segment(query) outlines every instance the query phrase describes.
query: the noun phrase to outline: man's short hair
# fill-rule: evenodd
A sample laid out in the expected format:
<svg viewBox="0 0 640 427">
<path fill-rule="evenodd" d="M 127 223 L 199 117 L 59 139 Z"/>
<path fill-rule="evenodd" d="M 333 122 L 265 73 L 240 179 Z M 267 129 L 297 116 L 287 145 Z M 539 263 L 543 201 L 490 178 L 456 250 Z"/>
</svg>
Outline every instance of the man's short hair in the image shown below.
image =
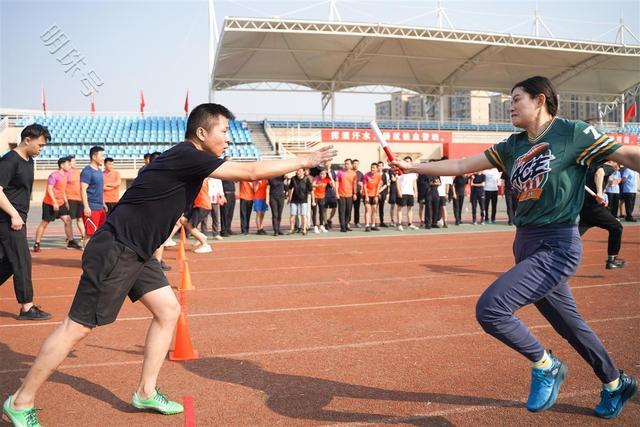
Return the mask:
<svg viewBox="0 0 640 427">
<path fill-rule="evenodd" d="M 24 141 L 26 138 L 37 139 L 42 136 L 43 136 L 48 143 L 52 139 L 48 128 L 42 125 L 38 124 L 32 124 L 27 126 L 22 130 L 21 135 L 21 141 Z"/>
<path fill-rule="evenodd" d="M 378 162 L 374 162 L 370 165 L 373 166 L 379 167 L 377 166 L 379 166 Z"/>
<path fill-rule="evenodd" d="M 152 153 L 145 153 L 143 157 L 145 160 L 150 158 L 151 154 Z"/>
<path fill-rule="evenodd" d="M 230 120 L 234 119 L 235 117 L 232 112 L 222 105 L 213 103 L 205 103 L 199 105 L 190 112 L 188 119 L 185 134 L 185 139 L 195 138 L 197 129 L 201 127 L 207 130 L 211 128 L 213 121 L 217 121 L 219 116 L 223 116 Z"/>
<path fill-rule="evenodd" d="M 94 146 L 90 149 L 89 153 L 89 157 L 92 158 L 93 158 L 94 155 L 99 152 L 104 151 L 104 148 L 100 146 Z"/>
<path fill-rule="evenodd" d="M 352 159 L 348 158 L 347 157 L 344 161 L 344 163 L 351 162 L 352 162 Z"/>
<path fill-rule="evenodd" d="M 149 158 L 150 162 L 154 160 L 161 155 L 161 152 L 157 151 L 151 153 Z"/>
<path fill-rule="evenodd" d="M 113 162 L 114 162 L 114 159 L 110 157 L 106 157 L 108 158 L 105 158 L 104 163 Z"/>
<path fill-rule="evenodd" d="M 58 168 L 59 168 L 65 163 L 70 161 L 70 158 L 68 157 L 60 157 L 57 162 Z"/>
<path fill-rule="evenodd" d="M 359 164 L 359 160 L 357 159 L 353 159 L 352 162 L 358 162 Z"/>
</svg>

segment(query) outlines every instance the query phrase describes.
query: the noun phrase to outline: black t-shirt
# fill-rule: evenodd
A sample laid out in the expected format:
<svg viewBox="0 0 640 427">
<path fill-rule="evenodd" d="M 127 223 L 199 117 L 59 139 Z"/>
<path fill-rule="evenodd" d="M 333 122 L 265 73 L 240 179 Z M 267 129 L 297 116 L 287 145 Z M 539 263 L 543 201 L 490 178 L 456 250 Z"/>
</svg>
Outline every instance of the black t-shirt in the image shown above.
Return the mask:
<svg viewBox="0 0 640 427">
<path fill-rule="evenodd" d="M 156 249 L 169 237 L 170 232 L 182 213 L 190 210 L 205 178 L 225 162 L 210 153 L 198 150 L 192 143 L 185 141 L 164 152 L 147 166 L 134 181 L 124 194 L 107 219 L 105 227 L 113 232 L 117 240 L 134 251 L 144 260 L 148 260 Z"/>
<path fill-rule="evenodd" d="M 289 189 L 293 189 L 293 193 L 291 199 L 291 203 L 299 204 L 300 203 L 308 203 L 308 196 L 312 190 L 312 185 L 310 179 L 307 177 L 299 178 L 295 175 L 290 181 L 289 185 Z"/>
<path fill-rule="evenodd" d="M 426 195 L 428 188 L 428 184 L 429 176 L 427 175 L 419 174 L 417 180 L 417 186 L 418 198 L 420 199 L 424 199 Z"/>
<path fill-rule="evenodd" d="M 17 210 L 23 221 L 26 221 L 29 209 L 29 205 L 34 177 L 34 163 L 32 157 L 25 161 L 16 151 L 10 151 L 3 156 L 0 160 L 0 184 L 6 196 L 16 210 Z M 7 213 L 0 209 L 0 222 L 8 223 L 11 221 L 10 217 Z"/>
<path fill-rule="evenodd" d="M 477 184 L 484 183 L 486 180 L 486 176 L 483 174 L 478 174 L 473 176 L 473 178 L 472 183 Z M 480 192 L 484 192 L 484 187 L 480 187 L 472 186 L 471 189 L 476 192 L 478 193 Z"/>
<path fill-rule="evenodd" d="M 390 181 L 389 174 L 389 170 L 387 169 L 383 169 L 381 175 L 381 187 L 385 187 L 381 192 L 380 194 L 383 198 L 388 194 L 389 190 L 389 185 Z"/>
<path fill-rule="evenodd" d="M 361 194 L 362 192 L 362 188 L 364 181 L 364 175 L 361 171 L 357 170 L 356 172 L 357 180 L 356 194 Z"/>
<path fill-rule="evenodd" d="M 225 193 L 235 193 L 235 182 L 233 181 L 226 180 L 222 180 L 222 184 L 223 190 Z"/>
<path fill-rule="evenodd" d="M 608 181 L 610 177 L 615 171 L 613 167 L 607 164 L 597 163 L 599 164 L 593 164 L 589 167 L 587 171 L 585 185 L 590 188 L 593 192 L 597 194 L 597 190 L 595 182 L 595 174 L 598 169 L 602 168 L 604 172 L 602 187 L 603 192 L 607 185 Z M 591 196 L 585 189 L 585 204 L 597 204 L 597 202 L 593 196 Z"/>
<path fill-rule="evenodd" d="M 389 195 L 391 200 L 394 200 L 397 196 L 398 192 L 397 185 L 397 175 L 395 170 L 393 169 L 389 169 Z"/>
<path fill-rule="evenodd" d="M 453 181 L 454 186 L 456 193 L 462 193 L 468 183 L 468 177 L 464 175 L 459 175 L 461 176 L 456 176 Z"/>
<path fill-rule="evenodd" d="M 325 199 L 328 200 L 334 200 L 337 198 L 335 188 L 332 186 L 327 186 L 325 195 Z M 328 171 L 328 173 L 335 183 L 336 177 L 336 172 L 335 170 L 332 170 Z"/>
<path fill-rule="evenodd" d="M 285 179 L 284 175 L 279 177 L 276 177 L 268 180 L 269 186 L 269 196 L 275 198 L 283 198 L 285 195 L 285 187 L 284 183 Z"/>
</svg>

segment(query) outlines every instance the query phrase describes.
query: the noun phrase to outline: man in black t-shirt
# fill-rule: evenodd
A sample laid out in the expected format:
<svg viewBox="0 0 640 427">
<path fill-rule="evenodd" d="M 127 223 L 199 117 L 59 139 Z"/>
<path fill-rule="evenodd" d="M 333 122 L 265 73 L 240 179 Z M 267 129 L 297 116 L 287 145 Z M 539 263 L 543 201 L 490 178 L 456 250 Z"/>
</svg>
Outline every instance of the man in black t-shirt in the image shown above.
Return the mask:
<svg viewBox="0 0 640 427">
<path fill-rule="evenodd" d="M 4 284 L 12 275 L 16 298 L 21 307 L 18 320 L 45 320 L 51 318 L 51 314 L 45 312 L 33 304 L 33 296 L 31 259 L 26 234 L 26 224 L 34 176 L 34 164 L 33 157 L 37 156 L 51 137 L 47 128 L 36 123 L 25 127 L 21 133 L 21 142 L 15 149 L 4 155 L 0 161 L 0 285 Z"/>
<path fill-rule="evenodd" d="M 305 174 L 304 169 L 298 169 L 295 176 L 291 178 L 289 185 L 288 201 L 290 205 L 290 234 L 294 233 L 295 226 L 297 217 L 300 222 L 302 235 L 307 235 L 307 227 L 308 199 L 313 189 L 310 179 Z"/>
<path fill-rule="evenodd" d="M 114 322 L 126 296 L 135 301 L 139 299 L 151 311 L 153 318 L 146 339 L 142 376 L 132 399 L 132 407 L 168 414 L 182 413 L 183 406 L 172 401 L 156 390 L 156 380 L 170 345 L 180 310 L 180 306 L 153 253 L 167 238 L 173 226 L 182 214 L 191 207 L 204 179 L 210 177 L 225 180 L 254 180 L 279 176 L 297 169 L 313 167 L 332 158 L 336 153 L 332 147 L 323 147 L 306 158 L 245 163 L 225 162 L 220 158 L 227 145 L 228 120 L 234 117 L 225 107 L 215 104 L 203 104 L 192 110 L 187 122 L 185 141 L 164 152 L 143 170 L 112 211 L 103 227 L 94 235 L 85 249 L 82 260 L 83 273 L 68 316 L 56 330 L 46 339 L 20 389 L 5 402 L 4 410 L 16 425 L 38 422 L 34 406 L 36 392 L 73 348 L 97 326 Z"/>
<path fill-rule="evenodd" d="M 461 217 L 465 196 L 465 190 L 468 183 L 469 179 L 466 175 L 460 175 L 455 177 L 454 176 L 453 184 L 454 188 L 455 196 L 453 200 L 453 206 L 455 221 L 455 225 L 460 225 L 462 222 Z"/>
<path fill-rule="evenodd" d="M 584 203 L 580 214 L 579 231 L 581 236 L 592 227 L 596 227 L 604 229 L 608 231 L 608 239 L 607 260 L 605 264 L 605 269 L 617 269 L 626 267 L 626 262 L 618 257 L 621 246 L 623 227 L 621 223 L 607 207 L 603 200 L 604 189 L 611 175 L 616 171 L 609 163 L 591 165 L 587 172 L 586 181 L 586 185 L 596 194 L 597 198 L 595 198 L 585 190 L 584 195 Z"/>
</svg>

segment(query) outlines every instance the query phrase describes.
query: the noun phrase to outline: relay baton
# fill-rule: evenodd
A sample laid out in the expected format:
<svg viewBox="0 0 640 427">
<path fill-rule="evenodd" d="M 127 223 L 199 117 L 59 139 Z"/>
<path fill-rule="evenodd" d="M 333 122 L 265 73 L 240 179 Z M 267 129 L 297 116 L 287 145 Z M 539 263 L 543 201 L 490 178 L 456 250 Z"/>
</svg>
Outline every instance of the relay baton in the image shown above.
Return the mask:
<svg viewBox="0 0 640 427">
<path fill-rule="evenodd" d="M 370 127 L 374 132 L 378 141 L 383 149 L 389 161 L 389 162 L 393 162 L 395 158 L 386 141 L 375 120 L 370 121 Z M 397 174 L 400 175 L 403 173 L 401 169 L 394 166 Z"/>
<path fill-rule="evenodd" d="M 592 191 L 589 187 L 585 185 L 585 190 L 593 197 L 598 201 L 598 197 L 597 194 Z M 598 203 L 602 206 L 607 206 L 607 204 L 603 199 L 602 201 Z"/>
</svg>

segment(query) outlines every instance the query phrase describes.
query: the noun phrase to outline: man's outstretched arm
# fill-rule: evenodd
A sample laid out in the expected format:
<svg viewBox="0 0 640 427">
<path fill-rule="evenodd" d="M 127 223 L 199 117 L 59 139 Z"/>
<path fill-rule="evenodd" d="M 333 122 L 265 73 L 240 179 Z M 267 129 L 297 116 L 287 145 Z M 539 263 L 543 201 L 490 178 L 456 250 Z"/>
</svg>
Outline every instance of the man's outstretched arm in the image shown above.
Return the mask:
<svg viewBox="0 0 640 427">
<path fill-rule="evenodd" d="M 283 160 L 260 161 L 254 162 L 233 162 L 229 161 L 224 163 L 211 174 L 210 177 L 225 180 L 242 180 L 251 181 L 261 179 L 265 179 L 283 175 L 301 168 L 312 168 L 332 159 L 337 155 L 337 151 L 331 145 L 320 149 L 310 154 L 309 156 Z"/>
</svg>

